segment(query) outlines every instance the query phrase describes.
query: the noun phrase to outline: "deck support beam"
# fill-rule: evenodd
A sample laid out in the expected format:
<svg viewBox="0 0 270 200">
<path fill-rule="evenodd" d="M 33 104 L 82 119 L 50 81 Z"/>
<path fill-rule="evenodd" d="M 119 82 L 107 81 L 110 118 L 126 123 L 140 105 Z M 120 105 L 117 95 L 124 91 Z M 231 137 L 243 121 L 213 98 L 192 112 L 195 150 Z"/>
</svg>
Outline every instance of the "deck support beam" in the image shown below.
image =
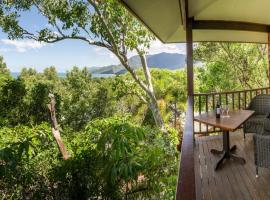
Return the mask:
<svg viewBox="0 0 270 200">
<path fill-rule="evenodd" d="M 269 86 L 270 88 L 270 31 L 268 34 L 268 74 Z"/>
<path fill-rule="evenodd" d="M 193 38 L 192 23 L 193 19 L 192 18 L 188 18 L 187 20 L 186 31 L 186 42 L 187 40 L 186 47 L 186 52 L 187 58 L 186 56 L 187 64 L 187 86 L 188 96 L 193 96 L 194 92 L 194 83 L 193 76 L 194 78 L 193 67 Z"/>
<path fill-rule="evenodd" d="M 186 121 L 184 130 L 183 137 L 180 160 L 180 168 L 178 176 L 178 182 L 177 187 L 176 200 L 196 200 L 195 172 L 194 153 L 194 130 L 193 123 L 194 119 L 193 104 L 194 104 L 193 99 L 194 88 L 193 77 L 193 32 L 192 30 L 193 18 L 189 18 L 188 11 L 188 0 L 185 0 L 185 19 L 186 25 L 185 23 L 186 31 L 186 49 L 187 71 L 187 84 L 188 98 L 186 116 Z"/>
<path fill-rule="evenodd" d="M 261 24 L 245 22 L 230 21 L 218 20 L 193 20 L 193 29 L 206 30 L 226 30 L 251 31 L 268 33 L 270 30 L 270 26 L 265 24 Z"/>
</svg>

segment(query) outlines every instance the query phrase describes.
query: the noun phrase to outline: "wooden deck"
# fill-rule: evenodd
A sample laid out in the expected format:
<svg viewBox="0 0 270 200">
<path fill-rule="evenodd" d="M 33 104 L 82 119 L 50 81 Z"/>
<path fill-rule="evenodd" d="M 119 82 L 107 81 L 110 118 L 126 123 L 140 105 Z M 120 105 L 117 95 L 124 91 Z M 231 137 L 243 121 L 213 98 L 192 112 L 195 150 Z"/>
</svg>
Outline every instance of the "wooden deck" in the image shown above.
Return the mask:
<svg viewBox="0 0 270 200">
<path fill-rule="evenodd" d="M 246 164 L 242 165 L 232 160 L 227 161 L 218 171 L 214 171 L 215 164 L 220 157 L 210 153 L 210 149 L 214 148 L 218 149 L 222 149 L 222 135 L 214 136 L 196 137 L 195 142 L 195 149 L 194 153 L 195 159 L 195 168 L 196 190 L 196 199 L 207 199 L 220 200 L 224 199 L 233 200 L 240 199 L 238 200 L 252 199 L 265 200 L 270 199 L 270 170 L 268 169 L 259 168 L 259 177 L 255 178 L 255 171 L 253 147 L 253 139 L 252 134 L 248 134 L 245 140 L 243 138 L 243 134 L 240 130 L 236 132 L 230 133 L 230 139 L 231 145 L 237 145 L 236 153 L 240 156 L 246 159 Z"/>
</svg>

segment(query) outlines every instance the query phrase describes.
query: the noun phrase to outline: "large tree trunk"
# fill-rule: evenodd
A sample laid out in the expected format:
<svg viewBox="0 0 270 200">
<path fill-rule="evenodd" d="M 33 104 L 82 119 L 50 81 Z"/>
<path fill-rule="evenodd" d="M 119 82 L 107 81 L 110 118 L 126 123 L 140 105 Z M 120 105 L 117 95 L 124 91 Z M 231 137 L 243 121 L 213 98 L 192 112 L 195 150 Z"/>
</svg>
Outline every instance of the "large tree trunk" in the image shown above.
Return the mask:
<svg viewBox="0 0 270 200">
<path fill-rule="evenodd" d="M 161 116 L 160 111 L 158 107 L 157 101 L 153 101 L 155 102 L 151 102 L 149 105 L 149 107 L 151 111 L 156 124 L 160 129 L 161 127 L 161 130 L 165 130 L 165 128 L 163 120 Z"/>
<path fill-rule="evenodd" d="M 145 79 L 146 79 L 147 87 L 148 90 L 146 92 L 149 96 L 150 97 L 150 101 L 149 106 L 152 112 L 156 125 L 163 130 L 165 130 L 164 122 L 163 121 L 157 101 L 154 91 L 152 82 L 150 70 L 149 70 L 145 54 L 140 52 L 138 49 L 137 51 L 140 57 L 142 66 L 143 68 Z"/>
<path fill-rule="evenodd" d="M 140 95 L 140 97 L 143 101 L 143 102 L 147 104 L 152 112 L 156 124 L 163 132 L 167 132 L 166 131 L 163 120 L 161 116 L 160 112 L 152 84 L 151 76 L 146 60 L 145 54 L 138 49 L 136 49 L 141 61 L 145 78 L 145 81 L 138 77 L 134 70 L 131 68 L 128 62 L 126 55 L 120 55 L 115 51 L 111 51 L 120 59 L 121 63 L 127 70 L 132 76 L 135 81 L 146 94 L 147 98 L 141 97 Z"/>
</svg>

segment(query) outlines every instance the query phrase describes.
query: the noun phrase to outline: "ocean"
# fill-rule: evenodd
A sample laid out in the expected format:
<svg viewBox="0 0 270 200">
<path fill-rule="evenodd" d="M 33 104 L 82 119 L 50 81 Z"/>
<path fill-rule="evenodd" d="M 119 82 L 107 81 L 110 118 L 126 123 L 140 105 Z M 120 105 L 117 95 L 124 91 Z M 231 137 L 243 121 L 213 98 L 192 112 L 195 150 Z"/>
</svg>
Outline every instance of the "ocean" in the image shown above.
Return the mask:
<svg viewBox="0 0 270 200">
<path fill-rule="evenodd" d="M 92 77 L 95 78 L 106 78 L 115 76 L 115 74 L 92 74 Z M 11 72 L 12 77 L 17 78 L 20 74 L 20 72 Z M 61 77 L 65 77 L 66 75 L 66 73 L 62 72 L 57 74 L 59 75 L 57 76 Z"/>
</svg>

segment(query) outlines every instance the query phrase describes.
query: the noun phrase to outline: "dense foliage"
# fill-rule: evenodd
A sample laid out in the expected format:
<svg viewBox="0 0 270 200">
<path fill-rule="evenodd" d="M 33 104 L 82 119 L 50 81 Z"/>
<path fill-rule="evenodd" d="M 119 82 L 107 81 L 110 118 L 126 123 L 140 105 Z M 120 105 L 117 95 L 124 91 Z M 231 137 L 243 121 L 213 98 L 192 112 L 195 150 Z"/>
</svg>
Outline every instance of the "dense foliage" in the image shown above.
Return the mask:
<svg viewBox="0 0 270 200">
<path fill-rule="evenodd" d="M 0 130 L 1 141 L 0 146 L 0 185 L 1 199 L 96 199 L 100 198 L 105 199 L 135 199 L 139 198 L 172 199 L 175 194 L 175 186 L 177 171 L 177 161 L 178 155 L 175 148 L 177 142 L 177 132 L 171 131 L 165 138 L 162 133 L 156 129 L 151 129 L 134 124 L 127 118 L 112 117 L 100 120 L 95 120 L 89 123 L 86 128 L 77 133 L 71 132 L 65 132 L 64 138 L 73 157 L 65 161 L 60 157 L 57 146 L 52 137 L 49 126 L 46 124 L 30 127 L 20 125 L 13 128 L 2 127 Z"/>
<path fill-rule="evenodd" d="M 195 50 L 195 59 L 201 61 L 205 64 L 205 67 L 199 68 L 198 69 L 197 77 L 199 82 L 197 89 L 201 92 L 213 92 L 237 90 L 246 89 L 251 89 L 263 87 L 267 87 L 269 84 L 268 78 L 269 70 L 268 72 L 267 45 L 257 44 L 250 44 L 228 43 L 216 43 L 206 42 L 204 43 L 200 43 Z"/>
</svg>

